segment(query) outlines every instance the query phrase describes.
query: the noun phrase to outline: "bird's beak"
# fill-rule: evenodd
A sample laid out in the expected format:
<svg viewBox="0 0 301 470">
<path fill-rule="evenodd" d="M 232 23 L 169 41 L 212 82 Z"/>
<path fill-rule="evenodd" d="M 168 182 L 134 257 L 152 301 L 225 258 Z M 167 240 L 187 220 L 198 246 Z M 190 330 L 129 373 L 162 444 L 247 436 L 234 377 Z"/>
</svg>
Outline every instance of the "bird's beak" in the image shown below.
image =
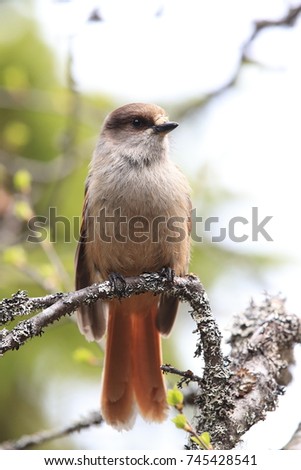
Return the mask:
<svg viewBox="0 0 301 470">
<path fill-rule="evenodd" d="M 153 127 L 154 131 L 160 133 L 164 133 L 164 134 L 168 133 L 173 130 L 179 125 L 177 122 L 172 122 L 168 121 L 161 124 L 155 125 Z"/>
</svg>

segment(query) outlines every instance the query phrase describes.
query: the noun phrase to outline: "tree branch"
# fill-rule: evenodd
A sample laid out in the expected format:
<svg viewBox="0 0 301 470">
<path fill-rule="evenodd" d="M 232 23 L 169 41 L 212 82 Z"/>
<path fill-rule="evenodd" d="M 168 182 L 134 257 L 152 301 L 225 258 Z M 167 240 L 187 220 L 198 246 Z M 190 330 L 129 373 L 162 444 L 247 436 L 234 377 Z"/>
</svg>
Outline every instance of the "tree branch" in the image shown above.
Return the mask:
<svg viewBox="0 0 301 470">
<path fill-rule="evenodd" d="M 43 329 L 58 320 L 65 315 L 71 315 L 83 302 L 88 304 L 99 299 L 108 300 L 118 297 L 128 297 L 148 292 L 152 292 L 157 295 L 163 292 L 195 305 L 200 311 L 204 310 L 204 317 L 210 316 L 211 312 L 207 296 L 203 287 L 197 278 L 193 276 L 181 277 L 175 277 L 173 284 L 161 273 L 150 273 L 135 277 L 126 278 L 122 290 L 118 291 L 109 281 L 93 285 L 83 289 L 65 294 L 59 293 L 40 298 L 29 298 L 24 291 L 20 291 L 13 295 L 11 299 L 4 299 L 0 304 L 0 321 L 4 324 L 17 316 L 30 314 L 39 308 L 46 307 L 45 309 L 31 318 L 20 322 L 11 331 L 3 330 L 0 335 L 0 355 L 10 350 L 17 349 L 30 339 L 43 333 Z M 217 326 L 212 318 L 209 323 L 214 328 L 216 336 L 220 337 Z M 222 360 L 216 356 L 214 362 Z"/>
<path fill-rule="evenodd" d="M 259 421 L 265 419 L 267 411 L 273 411 L 278 403 L 278 396 L 284 393 L 283 384 L 288 382 L 287 368 L 293 361 L 293 348 L 295 344 L 301 342 L 301 322 L 297 316 L 287 313 L 285 307 L 285 300 L 279 297 L 266 296 L 264 302 L 258 306 L 252 302 L 246 311 L 236 317 L 232 330 L 232 335 L 230 341 L 232 348 L 229 367 L 230 376 L 227 382 L 227 389 L 232 398 L 232 408 L 225 409 L 221 408 L 219 417 L 213 412 L 212 407 L 208 402 L 210 395 L 217 393 L 207 388 L 206 393 L 202 390 L 196 401 L 200 414 L 195 418 L 197 434 L 207 430 L 211 435 L 216 448 L 231 449 L 239 442 L 243 434 Z M 215 395 L 218 404 L 222 395 Z"/>
<path fill-rule="evenodd" d="M 193 425 L 198 433 L 209 431 L 214 449 L 231 449 L 237 444 L 245 432 L 258 421 L 264 419 L 267 411 L 274 410 L 277 405 L 279 394 L 283 393 L 283 385 L 288 383 L 290 375 L 284 373 L 293 359 L 292 351 L 295 343 L 301 343 L 301 327 L 299 318 L 286 312 L 284 300 L 279 297 L 266 297 L 262 305 L 257 306 L 252 302 L 245 312 L 235 318 L 230 342 L 232 349 L 230 358 L 224 357 L 221 348 L 221 335 L 212 314 L 208 298 L 203 286 L 195 276 L 177 277 L 172 281 L 162 273 L 148 273 L 135 277 L 125 278 L 121 289 L 108 281 L 66 294 L 59 293 L 41 298 L 29 298 L 22 290 L 0 303 L 0 318 L 3 323 L 19 315 L 27 315 L 40 308 L 45 308 L 41 312 L 28 319 L 21 321 L 10 331 L 4 329 L 0 335 L 0 354 L 19 348 L 31 338 L 41 335 L 46 327 L 63 316 L 72 313 L 81 304 L 94 302 L 99 299 L 108 300 L 151 292 L 155 295 L 166 293 L 190 304 L 192 309 L 190 313 L 196 324 L 197 335 L 195 356 L 204 358 L 203 377 L 198 377 L 191 371 L 181 371 L 169 365 L 162 366 L 163 371 L 174 373 L 182 377 L 181 384 L 195 381 L 198 386 L 195 403 L 196 407 L 196 414 Z M 194 444 L 189 443 L 187 448 L 194 448 Z"/>
<path fill-rule="evenodd" d="M 232 74 L 224 84 L 203 95 L 198 99 L 188 102 L 182 106 L 178 107 L 177 114 L 179 118 L 210 102 L 213 98 L 217 97 L 235 85 L 239 77 L 242 67 L 245 62 L 250 62 L 248 55 L 248 50 L 252 43 L 263 30 L 268 28 L 286 26 L 290 27 L 294 25 L 298 17 L 301 13 L 301 5 L 289 8 L 287 12 L 282 17 L 277 20 L 255 20 L 253 23 L 253 29 L 250 35 L 242 45 L 240 49 L 240 54 L 237 62 L 237 66 Z"/>
<path fill-rule="evenodd" d="M 250 39 L 251 42 L 257 35 L 261 30 L 272 27 L 287 26 L 293 26 L 295 23 L 298 17 L 301 12 L 301 5 L 297 5 L 299 6 L 289 8 L 289 9 L 285 15 L 277 20 L 259 20 L 255 21 L 254 26 L 254 30 L 253 34 Z"/>
<path fill-rule="evenodd" d="M 301 422 L 290 440 L 283 448 L 283 450 L 301 450 Z"/>
<path fill-rule="evenodd" d="M 161 366 L 161 370 L 165 373 L 170 373 L 181 376 L 182 378 L 178 384 L 178 385 L 182 386 L 182 384 L 187 383 L 194 382 L 201 383 L 202 379 L 198 376 L 194 374 L 191 370 L 182 371 L 174 367 L 169 364 L 166 364 Z"/>
<path fill-rule="evenodd" d="M 233 414 L 233 423 L 240 423 L 237 427 L 229 428 L 229 432 L 232 436 L 236 436 L 237 442 L 242 434 L 257 422 L 265 419 L 266 412 L 275 410 L 278 402 L 278 396 L 284 394 L 284 386 L 291 380 L 287 368 L 293 361 L 293 349 L 295 344 L 301 342 L 301 323 L 298 317 L 287 312 L 285 306 L 285 299 L 278 296 L 266 296 L 264 302 L 258 307 L 253 301 L 245 312 L 235 318 L 230 341 L 232 348 L 231 357 L 232 383 L 237 393 L 236 405 Z"/>
<path fill-rule="evenodd" d="M 73 433 L 78 432 L 84 429 L 87 429 L 92 426 L 102 424 L 103 419 L 99 412 L 91 412 L 88 416 L 83 418 L 68 426 L 64 426 L 60 428 L 54 430 L 46 431 L 41 431 L 35 434 L 22 436 L 20 439 L 13 441 L 6 441 L 1 444 L 0 450 L 24 450 L 44 443 L 58 438 L 64 437 Z"/>
</svg>

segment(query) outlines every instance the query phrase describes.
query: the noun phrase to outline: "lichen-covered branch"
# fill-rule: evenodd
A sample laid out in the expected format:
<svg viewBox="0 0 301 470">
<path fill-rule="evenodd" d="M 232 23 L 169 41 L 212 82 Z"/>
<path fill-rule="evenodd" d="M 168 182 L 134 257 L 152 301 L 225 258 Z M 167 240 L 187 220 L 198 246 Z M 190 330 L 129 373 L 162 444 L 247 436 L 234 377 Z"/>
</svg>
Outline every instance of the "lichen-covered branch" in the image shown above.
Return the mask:
<svg viewBox="0 0 301 470">
<path fill-rule="evenodd" d="M 220 417 L 213 411 L 214 405 L 214 395 L 219 406 L 221 394 L 217 394 L 214 387 L 204 392 L 201 386 L 201 393 L 196 402 L 199 409 L 199 413 L 195 420 L 195 426 L 198 433 L 205 431 L 210 432 L 217 448 L 231 449 L 238 443 L 246 431 L 259 421 L 265 419 L 267 411 L 274 411 L 278 402 L 278 396 L 284 392 L 284 387 L 290 380 L 288 367 L 293 361 L 293 351 L 294 345 L 301 342 L 301 323 L 298 317 L 287 312 L 285 306 L 285 300 L 278 296 L 274 297 L 267 296 L 262 304 L 257 306 L 253 301 L 246 311 L 235 317 L 230 342 L 232 348 L 229 360 L 227 390 L 232 398 L 232 408 L 224 409 L 220 408 Z"/>
<path fill-rule="evenodd" d="M 205 291 L 199 280 L 195 276 L 175 277 L 172 283 L 163 273 L 146 273 L 136 277 L 125 278 L 122 288 L 118 289 L 109 281 L 93 285 L 83 289 L 65 294 L 60 293 L 38 298 L 31 298 L 23 291 L 19 291 L 9 299 L 5 299 L 0 302 L 0 323 L 5 324 L 17 316 L 28 315 L 39 309 L 46 307 L 44 310 L 30 318 L 19 322 L 11 331 L 5 329 L 0 332 L 0 355 L 12 349 L 17 349 L 30 339 L 43 333 L 43 329 L 62 317 L 70 314 L 76 310 L 80 304 L 94 302 L 99 299 L 108 300 L 118 297 L 128 297 L 152 291 L 156 296 L 163 292 L 176 297 L 183 301 L 189 302 L 193 308 L 197 308 L 198 313 L 203 311 L 203 316 L 210 327 L 214 329 L 214 334 L 219 343 L 220 334 L 216 324 L 212 317 L 208 299 Z M 208 355 L 209 363 L 222 363 L 221 352 L 217 353 L 215 345 L 204 338 L 210 348 Z M 200 342 L 197 349 L 202 350 Z M 204 353 L 207 354 L 207 348 L 204 348 Z"/>
<path fill-rule="evenodd" d="M 291 380 L 288 367 L 293 361 L 293 351 L 294 345 L 301 342 L 301 323 L 298 317 L 286 311 L 285 300 L 279 296 L 267 296 L 259 306 L 252 302 L 245 312 L 235 318 L 230 343 L 232 347 L 231 354 L 231 367 L 232 375 L 231 382 L 237 395 L 233 412 L 233 427 L 229 429 L 229 433 L 238 441 L 245 432 L 258 421 L 265 419 L 266 411 L 272 411 L 276 408 L 279 395 L 283 394 L 285 385 Z"/>
<path fill-rule="evenodd" d="M 181 371 L 169 365 L 162 366 L 162 370 L 182 376 L 181 384 L 193 381 L 197 384 L 194 425 L 197 433 L 209 432 L 214 449 L 233 449 L 247 430 L 260 420 L 264 419 L 267 411 L 274 410 L 277 405 L 279 394 L 283 393 L 283 385 L 287 384 L 290 378 L 288 367 L 293 360 L 293 346 L 301 341 L 301 323 L 299 318 L 286 312 L 284 299 L 277 297 L 267 297 L 259 307 L 252 302 L 245 312 L 235 317 L 230 343 L 232 348 L 229 358 L 224 357 L 221 348 L 221 334 L 213 317 L 207 295 L 200 281 L 194 276 L 176 277 L 172 280 L 162 272 L 143 274 L 137 277 L 125 278 L 119 287 L 108 281 L 66 294 L 59 293 L 38 298 L 30 298 L 22 290 L 13 296 L 0 302 L 0 319 L 3 324 L 18 316 L 29 315 L 39 309 L 44 309 L 30 318 L 19 322 L 11 331 L 4 329 L 0 333 L 0 355 L 19 348 L 31 338 L 41 335 L 46 327 L 63 316 L 70 314 L 81 304 L 94 302 L 99 299 L 108 300 L 118 297 L 128 297 L 148 292 L 158 295 L 164 292 L 190 304 L 192 317 L 195 322 L 197 335 L 195 356 L 204 358 L 204 367 L 202 377 L 197 376 L 191 371 Z M 194 444 L 188 443 L 187 448 L 193 448 Z"/>
</svg>

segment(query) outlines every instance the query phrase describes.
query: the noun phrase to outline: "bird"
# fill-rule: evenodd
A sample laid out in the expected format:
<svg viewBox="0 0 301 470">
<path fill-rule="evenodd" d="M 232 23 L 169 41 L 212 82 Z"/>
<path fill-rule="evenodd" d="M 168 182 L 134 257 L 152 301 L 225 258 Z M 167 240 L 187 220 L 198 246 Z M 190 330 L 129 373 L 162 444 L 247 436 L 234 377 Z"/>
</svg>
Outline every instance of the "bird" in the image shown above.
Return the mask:
<svg viewBox="0 0 301 470">
<path fill-rule="evenodd" d="M 86 181 L 81 230 L 75 257 L 76 289 L 81 289 L 95 283 L 110 279 L 113 274 L 123 278 L 166 269 L 178 276 L 184 276 L 187 272 L 190 258 L 191 204 L 190 188 L 186 177 L 170 158 L 168 134 L 179 126 L 176 122 L 170 121 L 164 109 L 154 104 L 140 103 L 129 103 L 112 111 L 105 119 L 94 151 Z M 172 329 L 178 308 L 178 299 L 163 293 L 159 297 L 149 292 L 136 296 L 106 301 L 98 300 L 94 303 L 81 305 L 77 312 L 77 321 L 80 332 L 90 341 L 100 341 L 106 333 L 106 341 L 100 407 L 105 422 L 119 430 L 132 429 L 138 412 L 148 422 L 162 422 L 168 415 L 165 384 L 160 367 L 162 363 L 161 336 L 167 336 Z"/>
</svg>

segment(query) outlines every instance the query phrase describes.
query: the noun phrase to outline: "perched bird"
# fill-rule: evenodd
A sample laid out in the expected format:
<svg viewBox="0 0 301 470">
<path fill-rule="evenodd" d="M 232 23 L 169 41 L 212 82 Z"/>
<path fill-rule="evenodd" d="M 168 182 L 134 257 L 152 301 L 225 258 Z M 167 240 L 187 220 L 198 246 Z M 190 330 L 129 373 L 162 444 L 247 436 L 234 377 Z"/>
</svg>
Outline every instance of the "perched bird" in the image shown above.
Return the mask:
<svg viewBox="0 0 301 470">
<path fill-rule="evenodd" d="M 94 283 L 109 279 L 113 272 L 123 277 L 140 275 L 145 272 L 156 272 L 164 268 L 172 269 L 179 277 L 187 272 L 190 253 L 190 214 L 191 210 L 190 191 L 186 178 L 170 159 L 167 134 L 179 125 L 175 122 L 171 122 L 162 108 L 153 104 L 131 103 L 116 109 L 106 118 L 95 149 L 87 178 L 80 239 L 76 255 L 76 288 L 81 289 Z M 173 326 L 178 306 L 178 300 L 167 295 L 155 296 L 150 293 L 106 302 L 99 300 L 89 305 L 82 305 L 77 314 L 79 328 L 89 341 L 99 341 L 107 330 L 101 401 L 101 412 L 106 422 L 118 429 L 130 429 L 133 425 L 137 411 L 148 421 L 162 422 L 166 417 L 167 411 L 165 386 L 160 366 L 162 362 L 160 334 L 167 335 Z"/>
</svg>

